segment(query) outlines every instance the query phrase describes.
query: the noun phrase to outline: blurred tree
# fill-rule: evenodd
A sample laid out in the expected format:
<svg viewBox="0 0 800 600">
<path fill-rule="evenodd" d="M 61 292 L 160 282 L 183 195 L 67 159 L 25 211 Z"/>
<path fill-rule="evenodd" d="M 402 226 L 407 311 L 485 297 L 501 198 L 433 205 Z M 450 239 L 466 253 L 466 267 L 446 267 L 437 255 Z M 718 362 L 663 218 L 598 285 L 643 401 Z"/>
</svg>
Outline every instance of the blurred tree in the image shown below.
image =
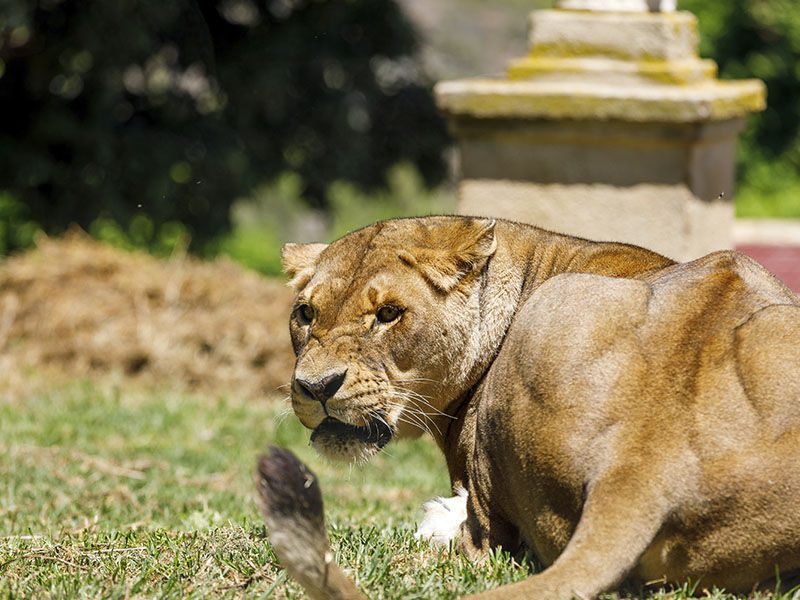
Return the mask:
<svg viewBox="0 0 800 600">
<path fill-rule="evenodd" d="M 755 186 L 764 197 L 762 201 L 768 213 L 800 216 L 800 149 L 800 24 L 800 12 L 796 0 L 729 0 L 725 2 L 709 2 L 705 0 L 680 0 L 679 7 L 698 15 L 701 33 L 701 53 L 716 60 L 719 65 L 721 77 L 738 79 L 752 77 L 762 79 L 768 87 L 768 107 L 765 112 L 754 116 L 741 144 L 739 161 L 740 177 L 746 185 Z M 780 195 L 781 189 L 791 188 L 791 196 L 795 198 L 793 206 L 769 207 L 771 193 Z"/>
<path fill-rule="evenodd" d="M 85 227 L 100 219 L 135 227 L 143 240 L 154 239 L 163 226 L 174 232 L 176 221 L 188 226 L 196 244 L 227 228 L 230 204 L 254 186 L 288 170 L 299 173 L 304 185 L 303 196 L 318 207 L 325 206 L 327 186 L 336 179 L 348 180 L 366 188 L 383 186 L 388 168 L 401 160 L 415 164 L 430 185 L 445 176 L 442 151 L 448 140 L 415 57 L 416 40 L 411 26 L 393 0 L 94 0 L 0 0 L 0 190 L 22 205 L 0 213 L 39 223 L 46 231 L 56 232 L 73 222 Z M 24 237 L 6 236 L 7 246 L 23 244 Z"/>
</svg>

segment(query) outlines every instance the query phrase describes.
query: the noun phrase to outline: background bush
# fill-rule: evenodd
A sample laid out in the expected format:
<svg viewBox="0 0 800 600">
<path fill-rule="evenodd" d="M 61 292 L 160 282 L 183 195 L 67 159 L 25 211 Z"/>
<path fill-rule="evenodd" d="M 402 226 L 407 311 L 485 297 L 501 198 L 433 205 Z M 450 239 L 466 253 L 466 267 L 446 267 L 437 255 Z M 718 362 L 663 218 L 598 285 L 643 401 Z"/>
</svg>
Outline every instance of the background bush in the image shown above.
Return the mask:
<svg viewBox="0 0 800 600">
<path fill-rule="evenodd" d="M 741 184 L 737 197 L 738 213 L 743 216 L 767 216 L 800 217 L 800 7 L 795 0 L 727 0 L 723 2 L 710 2 L 706 0 L 680 0 L 679 7 L 693 12 L 698 16 L 701 34 L 701 54 L 717 60 L 722 78 L 759 78 L 765 82 L 768 90 L 768 106 L 765 112 L 753 116 L 739 146 L 738 172 Z"/>
<path fill-rule="evenodd" d="M 418 57 L 417 34 L 394 0 L 116 0 L 107 3 L 78 0 L 0 0 L 0 254 L 29 245 L 37 228 L 57 233 L 73 222 L 118 245 L 166 253 L 187 238 L 203 253 L 225 252 L 270 273 L 276 269 L 276 251 L 259 246 L 279 244 L 287 222 L 298 226 L 287 235 L 295 239 L 321 238 L 349 227 L 337 211 L 343 211 L 359 224 L 366 218 L 411 209 L 388 179 L 394 165 L 420 173 L 422 196 L 446 174 L 441 151 L 449 144 Z M 794 0 L 732 0 L 728 2 L 681 1 L 679 6 L 699 15 L 703 55 L 717 60 L 722 78 L 758 77 L 767 82 L 769 109 L 752 117 L 739 147 L 737 210 L 740 216 L 800 216 L 800 10 Z M 457 56 L 467 61 L 470 74 L 482 69 L 476 57 L 501 53 L 502 44 L 492 40 L 470 55 L 476 38 L 490 31 L 497 40 L 514 39 L 512 55 L 524 52 L 523 14 L 549 0 L 499 0 L 491 9 L 517 15 L 507 22 L 468 27 L 487 9 L 475 0 L 434 0 L 448 6 L 448 28 L 426 29 L 438 48 L 438 77 L 460 76 L 467 66 L 442 59 Z M 237 235 L 226 234 L 236 198 L 256 204 L 260 230 L 245 218 L 237 218 Z M 296 231 L 305 220 L 311 223 L 309 231 Z M 438 210 L 427 205 L 417 212 Z"/>
<path fill-rule="evenodd" d="M 416 166 L 428 186 L 439 182 L 446 172 L 441 152 L 448 139 L 414 55 L 418 44 L 411 26 L 393 0 L 320 1 L 316 0 L 117 0 L 108 3 L 82 0 L 5 0 L 0 15 L 0 219 L 0 252 L 26 245 L 30 236 L 16 231 L 18 222 L 39 224 L 46 232 L 57 232 L 74 222 L 109 240 L 158 249 L 188 231 L 196 248 L 228 227 L 232 202 L 287 170 L 300 176 L 302 198 L 312 206 L 325 207 L 331 181 L 346 180 L 366 189 L 384 186 L 388 169 L 401 160 Z"/>
</svg>

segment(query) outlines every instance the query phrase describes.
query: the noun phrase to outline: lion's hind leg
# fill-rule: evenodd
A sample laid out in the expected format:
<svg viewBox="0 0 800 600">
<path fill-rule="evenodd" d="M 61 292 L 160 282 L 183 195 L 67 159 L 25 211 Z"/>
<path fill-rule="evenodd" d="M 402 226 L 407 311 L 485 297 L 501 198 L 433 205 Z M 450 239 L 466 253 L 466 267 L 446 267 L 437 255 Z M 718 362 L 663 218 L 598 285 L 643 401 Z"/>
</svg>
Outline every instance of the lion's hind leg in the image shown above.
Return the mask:
<svg viewBox="0 0 800 600">
<path fill-rule="evenodd" d="M 657 535 L 670 511 L 668 496 L 651 474 L 630 468 L 616 467 L 589 487 L 586 502 L 575 532 L 560 557 L 546 570 L 523 581 L 478 594 L 473 598 L 489 600 L 518 600 L 530 598 L 549 600 L 567 600 L 573 598 L 592 598 L 615 587 L 628 576 Z"/>
<path fill-rule="evenodd" d="M 757 312 L 745 323 L 737 328 L 734 339 L 739 380 L 750 403 L 764 422 L 768 433 L 777 438 L 791 430 L 800 430 L 800 306 L 786 305 L 772 305 Z M 800 459 L 800 449 L 796 458 Z"/>
<path fill-rule="evenodd" d="M 738 513 L 732 516 L 733 522 L 738 524 L 738 538 L 751 540 L 736 553 L 740 557 L 752 557 L 753 578 L 772 576 L 778 564 L 786 572 L 800 572 L 800 504 L 796 501 L 800 494 L 800 306 L 786 305 L 772 305 L 757 312 L 735 331 L 735 348 L 738 377 L 758 426 L 750 444 L 740 450 L 740 462 L 750 466 L 746 471 L 735 474 L 739 482 L 738 487 L 742 500 Z M 763 526 L 768 519 L 770 527 Z"/>
</svg>

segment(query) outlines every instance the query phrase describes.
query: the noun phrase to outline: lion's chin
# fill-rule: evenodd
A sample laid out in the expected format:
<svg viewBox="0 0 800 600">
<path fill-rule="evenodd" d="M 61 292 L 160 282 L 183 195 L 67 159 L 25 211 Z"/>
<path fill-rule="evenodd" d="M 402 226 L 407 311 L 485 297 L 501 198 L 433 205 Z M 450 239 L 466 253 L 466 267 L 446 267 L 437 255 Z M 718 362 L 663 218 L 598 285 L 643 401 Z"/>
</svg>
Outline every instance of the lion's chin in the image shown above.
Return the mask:
<svg viewBox="0 0 800 600">
<path fill-rule="evenodd" d="M 374 420 L 361 427 L 348 424 L 331 417 L 327 417 L 312 431 L 311 442 L 315 449 L 323 455 L 335 460 L 364 462 L 380 451 L 391 439 L 394 433 L 391 427 L 382 420 Z"/>
</svg>

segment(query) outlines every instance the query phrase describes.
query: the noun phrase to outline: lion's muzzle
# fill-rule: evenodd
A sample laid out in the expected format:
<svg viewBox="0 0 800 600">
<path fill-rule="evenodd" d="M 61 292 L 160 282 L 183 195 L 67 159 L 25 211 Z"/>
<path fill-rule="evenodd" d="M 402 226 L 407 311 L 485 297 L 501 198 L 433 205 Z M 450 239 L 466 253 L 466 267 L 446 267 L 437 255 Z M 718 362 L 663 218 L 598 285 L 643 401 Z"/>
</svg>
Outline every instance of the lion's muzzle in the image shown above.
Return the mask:
<svg viewBox="0 0 800 600">
<path fill-rule="evenodd" d="M 311 438 L 312 443 L 323 441 L 327 438 L 332 438 L 338 441 L 354 441 L 366 444 L 370 444 L 382 448 L 390 441 L 393 435 L 393 431 L 383 419 L 371 419 L 363 426 L 352 425 L 328 416 L 312 433 Z"/>
</svg>

